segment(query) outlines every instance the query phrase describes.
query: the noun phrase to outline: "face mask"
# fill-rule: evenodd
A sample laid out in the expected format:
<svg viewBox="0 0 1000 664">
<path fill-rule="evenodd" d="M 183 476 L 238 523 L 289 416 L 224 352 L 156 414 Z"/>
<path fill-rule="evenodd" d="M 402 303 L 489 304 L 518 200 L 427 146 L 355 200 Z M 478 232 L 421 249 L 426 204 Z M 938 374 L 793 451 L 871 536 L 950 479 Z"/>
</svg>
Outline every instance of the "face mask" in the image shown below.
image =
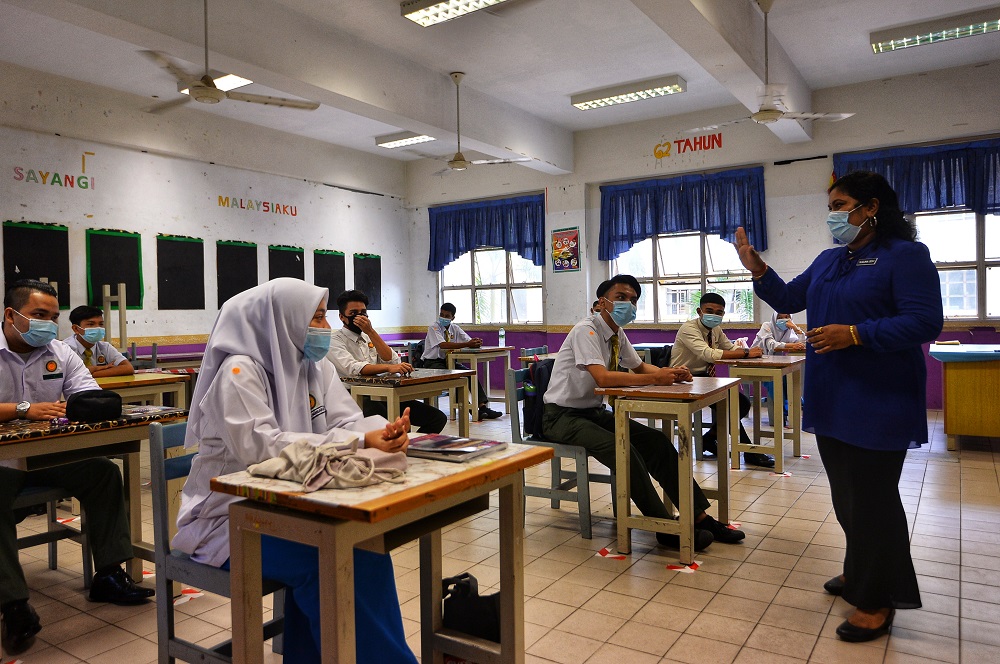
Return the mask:
<svg viewBox="0 0 1000 664">
<path fill-rule="evenodd" d="M 850 224 L 848 219 L 850 214 L 862 206 L 861 204 L 849 211 L 830 211 L 827 218 L 827 225 L 833 237 L 838 240 L 848 245 L 855 240 L 861 229 L 861 226 L 855 226 Z"/>
<path fill-rule="evenodd" d="M 439 317 L 438 322 L 442 327 L 447 328 L 449 327 L 452 321 L 449 319 L 441 317 Z"/>
<path fill-rule="evenodd" d="M 637 315 L 637 307 L 630 302 L 624 301 L 613 302 L 613 308 L 609 313 L 614 322 L 620 327 L 624 327 L 634 321 Z"/>
<path fill-rule="evenodd" d="M 15 313 L 29 321 L 29 330 L 25 332 L 15 329 L 26 343 L 33 347 L 41 347 L 46 345 L 55 339 L 58 333 L 58 326 L 56 322 L 45 320 L 32 319 L 25 316 L 18 311 L 13 310 Z"/>
<path fill-rule="evenodd" d="M 357 334 L 361 333 L 361 328 L 354 324 L 355 318 L 359 315 L 367 316 L 367 311 L 363 311 L 356 314 L 346 317 L 348 322 L 345 327 L 350 331 Z"/>
<path fill-rule="evenodd" d="M 776 323 L 778 330 L 782 331 L 786 331 L 788 326 L 788 319 L 777 319 Z"/>
<path fill-rule="evenodd" d="M 88 343 L 93 344 L 104 339 L 105 335 L 105 329 L 97 327 L 99 328 L 87 328 L 83 330 L 82 338 Z"/>
<path fill-rule="evenodd" d="M 325 328 L 316 328 L 310 327 L 307 331 L 303 351 L 305 358 L 313 362 L 317 362 L 324 358 L 328 352 L 330 347 L 332 330 Z"/>
<path fill-rule="evenodd" d="M 702 317 L 702 324 L 707 328 L 711 329 L 716 327 L 723 322 L 723 316 L 714 314 L 704 314 Z"/>
</svg>

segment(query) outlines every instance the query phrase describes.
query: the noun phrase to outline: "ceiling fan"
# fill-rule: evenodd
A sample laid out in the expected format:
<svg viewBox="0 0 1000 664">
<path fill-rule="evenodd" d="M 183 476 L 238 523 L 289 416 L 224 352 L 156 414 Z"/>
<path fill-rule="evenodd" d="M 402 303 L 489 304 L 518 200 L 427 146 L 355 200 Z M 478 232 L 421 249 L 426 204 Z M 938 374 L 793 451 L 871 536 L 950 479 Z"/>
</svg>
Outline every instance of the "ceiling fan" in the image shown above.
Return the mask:
<svg viewBox="0 0 1000 664">
<path fill-rule="evenodd" d="M 215 104 L 227 99 L 230 100 L 308 110 L 315 110 L 321 104 L 309 101 L 223 90 L 218 87 L 210 72 L 208 60 L 208 0 L 204 0 L 204 44 L 205 62 L 204 73 L 200 75 L 187 72 L 169 57 L 156 51 L 140 51 L 143 55 L 168 72 L 176 79 L 178 92 L 186 90 L 187 94 L 173 100 L 145 109 L 149 113 L 160 113 L 178 107 L 193 99 L 198 102 L 208 104 Z"/>
<path fill-rule="evenodd" d="M 768 124 L 785 119 L 808 121 L 820 121 L 833 122 L 847 119 L 855 113 L 830 113 L 796 112 L 784 110 L 785 105 L 783 99 L 787 91 L 787 86 L 770 84 L 769 77 L 769 52 L 768 14 L 775 0 L 756 0 L 764 15 L 764 56 L 765 72 L 764 87 L 758 90 L 759 109 L 747 117 L 689 130 L 688 133 L 695 133 L 714 129 L 748 121 L 752 121 L 758 124 Z"/>
<path fill-rule="evenodd" d="M 461 146 L 460 85 L 465 75 L 463 72 L 451 72 L 450 76 L 456 87 L 456 121 L 457 151 L 447 163 L 449 167 L 434 174 L 438 175 L 453 171 L 463 171 L 473 165 L 490 165 L 532 161 L 528 157 L 505 159 L 493 159 L 467 160 L 462 152 Z"/>
</svg>

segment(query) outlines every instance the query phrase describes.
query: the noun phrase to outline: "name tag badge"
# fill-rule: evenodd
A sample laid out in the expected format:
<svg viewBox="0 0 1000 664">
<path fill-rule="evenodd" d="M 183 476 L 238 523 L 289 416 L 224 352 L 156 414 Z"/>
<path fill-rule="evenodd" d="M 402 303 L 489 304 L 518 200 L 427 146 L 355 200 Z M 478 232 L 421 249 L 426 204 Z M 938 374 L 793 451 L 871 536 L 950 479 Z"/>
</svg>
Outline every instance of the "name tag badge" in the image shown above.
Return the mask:
<svg viewBox="0 0 1000 664">
<path fill-rule="evenodd" d="M 878 258 L 876 257 L 874 258 L 870 258 L 862 259 L 858 260 L 856 264 L 859 266 L 863 266 L 876 265 Z"/>
<path fill-rule="evenodd" d="M 42 380 L 59 379 L 63 378 L 63 372 L 48 374 L 42 375 Z"/>
</svg>

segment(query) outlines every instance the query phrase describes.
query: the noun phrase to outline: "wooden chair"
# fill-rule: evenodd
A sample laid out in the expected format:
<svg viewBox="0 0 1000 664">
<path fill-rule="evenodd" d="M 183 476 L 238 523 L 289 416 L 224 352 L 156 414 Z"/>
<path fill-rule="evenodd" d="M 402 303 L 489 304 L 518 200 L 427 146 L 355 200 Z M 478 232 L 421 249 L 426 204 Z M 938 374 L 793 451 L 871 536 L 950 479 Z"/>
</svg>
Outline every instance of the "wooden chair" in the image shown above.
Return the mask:
<svg viewBox="0 0 1000 664">
<path fill-rule="evenodd" d="M 156 572 L 158 647 L 160 664 L 173 664 L 176 657 L 188 662 L 211 662 L 217 664 L 232 664 L 232 645 L 230 639 L 210 648 L 204 647 L 177 637 L 175 627 L 172 582 L 187 584 L 214 594 L 231 598 L 230 575 L 228 570 L 195 562 L 182 552 L 172 550 L 170 546 L 171 534 L 171 514 L 168 484 L 171 480 L 188 477 L 195 452 L 167 458 L 167 450 L 183 446 L 187 422 L 163 425 L 157 422 L 150 425 L 150 461 L 155 551 L 154 555 Z M 272 649 L 277 653 L 281 653 L 281 635 L 283 627 L 284 586 L 264 579 L 263 594 L 273 594 L 273 618 L 264 624 L 264 639 L 272 638 Z"/>
<path fill-rule="evenodd" d="M 543 346 L 527 348 L 521 348 L 519 357 L 533 357 L 537 355 L 545 355 L 549 353 L 548 346 L 544 344 Z M 522 360 L 522 367 L 526 368 L 530 365 L 531 361 Z"/>
<path fill-rule="evenodd" d="M 591 507 L 589 482 L 597 482 L 611 485 L 613 493 L 615 482 L 615 474 L 590 474 L 588 466 L 588 458 L 585 448 L 578 446 L 537 440 L 533 437 L 523 438 L 518 402 L 524 400 L 524 382 L 529 376 L 529 369 L 520 369 L 508 369 L 505 378 L 505 388 L 511 423 L 512 440 L 516 443 L 545 446 L 551 448 L 555 455 L 551 462 L 551 482 L 549 487 L 525 486 L 523 495 L 550 498 L 552 509 L 559 509 L 561 501 L 577 502 L 578 506 L 581 536 L 586 539 L 592 539 Z M 561 462 L 565 457 L 574 460 L 574 470 L 563 470 Z"/>
<path fill-rule="evenodd" d="M 61 500 L 72 499 L 72 495 L 66 489 L 55 487 L 28 487 L 19 492 L 11 505 L 14 510 L 23 509 L 41 505 L 46 505 L 47 523 L 47 532 L 17 538 L 17 548 L 22 549 L 44 544 L 48 544 L 48 557 L 49 569 L 53 570 L 57 569 L 57 544 L 60 540 L 69 539 L 79 543 L 82 549 L 84 585 L 89 590 L 94 575 L 93 562 L 86 527 L 86 513 L 80 509 L 79 528 L 60 522 L 57 516 L 57 503 Z"/>
</svg>

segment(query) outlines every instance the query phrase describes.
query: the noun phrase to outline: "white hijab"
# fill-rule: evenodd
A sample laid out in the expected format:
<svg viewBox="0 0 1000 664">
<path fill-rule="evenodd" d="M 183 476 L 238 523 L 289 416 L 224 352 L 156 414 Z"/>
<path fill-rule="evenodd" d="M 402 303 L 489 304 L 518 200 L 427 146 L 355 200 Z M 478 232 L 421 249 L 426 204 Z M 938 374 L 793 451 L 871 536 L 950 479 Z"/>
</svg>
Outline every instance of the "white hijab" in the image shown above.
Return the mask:
<svg viewBox="0 0 1000 664">
<path fill-rule="evenodd" d="M 797 335 L 789 327 L 782 331 L 778 324 L 778 320 L 779 313 L 775 312 L 771 316 L 772 335 L 775 342 L 780 343 L 790 343 L 797 339 Z M 786 319 L 790 321 L 792 319 Z"/>
<path fill-rule="evenodd" d="M 313 362 L 306 360 L 303 354 L 306 332 L 318 306 L 328 298 L 328 289 L 315 286 L 295 278 L 278 278 L 235 295 L 223 305 L 209 338 L 192 400 L 185 440 L 185 447 L 194 446 L 203 437 L 209 424 L 203 421 L 207 416 L 202 406 L 206 396 L 213 387 L 220 368 L 230 355 L 248 356 L 265 370 L 269 379 L 266 387 L 268 399 L 280 429 L 287 431 L 312 431 L 308 397 L 310 372 L 315 370 Z"/>
</svg>

